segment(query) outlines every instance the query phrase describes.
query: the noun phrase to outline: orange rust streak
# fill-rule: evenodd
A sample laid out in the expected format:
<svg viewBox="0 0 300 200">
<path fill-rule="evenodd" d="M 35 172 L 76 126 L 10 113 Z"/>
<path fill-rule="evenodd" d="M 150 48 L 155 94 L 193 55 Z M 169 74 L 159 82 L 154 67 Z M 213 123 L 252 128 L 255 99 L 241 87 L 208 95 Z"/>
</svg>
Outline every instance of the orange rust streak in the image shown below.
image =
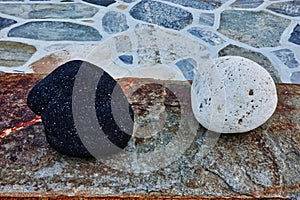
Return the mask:
<svg viewBox="0 0 300 200">
<path fill-rule="evenodd" d="M 26 122 L 22 122 L 16 126 L 14 127 L 3 130 L 0 134 L 0 138 L 3 138 L 9 135 L 14 132 L 22 129 L 26 127 L 41 121 L 41 117 L 39 116 L 36 117 L 36 118 Z"/>
</svg>

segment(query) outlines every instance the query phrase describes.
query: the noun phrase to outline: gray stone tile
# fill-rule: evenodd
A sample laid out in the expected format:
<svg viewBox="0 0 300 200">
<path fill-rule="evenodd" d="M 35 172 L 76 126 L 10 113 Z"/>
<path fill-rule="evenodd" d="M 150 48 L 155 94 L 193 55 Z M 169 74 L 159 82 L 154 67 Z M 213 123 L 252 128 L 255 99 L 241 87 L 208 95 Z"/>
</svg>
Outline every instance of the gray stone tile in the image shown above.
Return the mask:
<svg viewBox="0 0 300 200">
<path fill-rule="evenodd" d="M 135 0 L 121 0 L 126 3 L 131 3 L 137 1 Z"/>
<path fill-rule="evenodd" d="M 246 0 L 237 0 L 230 6 L 240 8 L 255 8 L 261 5 L 264 1 L 262 0 L 250 0 L 252 1 Z"/>
<path fill-rule="evenodd" d="M 219 56 L 241 56 L 247 58 L 256 62 L 266 69 L 270 74 L 275 82 L 281 82 L 279 74 L 277 70 L 272 64 L 267 57 L 260 53 L 256 52 L 240 47 L 233 45 L 228 45 L 228 46 L 224 48 L 219 52 Z"/>
<path fill-rule="evenodd" d="M 190 58 L 186 58 L 188 59 L 184 59 L 177 62 L 176 65 L 182 72 L 184 76 L 186 79 L 187 80 L 193 80 L 194 78 L 194 69 L 196 68 L 197 64 L 197 63 L 194 59 Z"/>
<path fill-rule="evenodd" d="M 299 66 L 299 64 L 296 59 L 294 54 L 293 51 L 292 51 L 288 49 L 282 49 L 278 50 L 272 52 L 289 68 L 295 68 Z"/>
<path fill-rule="evenodd" d="M 13 24 L 18 23 L 14 20 L 0 17 L 0 30 L 4 28 L 8 27 Z"/>
<path fill-rule="evenodd" d="M 199 19 L 199 24 L 202 25 L 209 26 L 213 26 L 214 24 L 214 14 L 212 13 L 201 13 Z"/>
<path fill-rule="evenodd" d="M 296 72 L 293 72 L 291 76 L 291 82 L 294 83 L 300 84 L 300 71 Z"/>
<path fill-rule="evenodd" d="M 274 3 L 267 7 L 267 9 L 268 9 L 275 12 L 286 15 L 293 17 L 297 17 L 300 16 L 300 1 L 298 0 L 293 0 L 295 1 L 282 2 L 278 3 Z"/>
<path fill-rule="evenodd" d="M 102 20 L 102 25 L 104 30 L 110 34 L 121 32 L 126 30 L 130 27 L 127 24 L 126 16 L 124 14 L 114 11 L 108 11 L 104 16 Z"/>
<path fill-rule="evenodd" d="M 0 4 L 0 12 L 5 14 L 23 18 L 26 19 L 45 19 L 50 18 L 59 19 L 64 18 L 68 19 L 87 18 L 93 17 L 98 11 L 98 9 L 94 7 L 88 5 L 76 3 L 76 4 L 72 3 L 60 4 L 47 3 L 35 4 L 20 4 L 11 3 L 7 4 Z"/>
<path fill-rule="evenodd" d="M 168 28 L 175 29 L 173 30 L 178 30 L 182 29 L 193 21 L 193 17 L 191 13 L 185 10 L 159 2 L 147 0 L 144 0 L 134 6 L 130 11 L 131 16 L 136 19 L 155 24 Z"/>
<path fill-rule="evenodd" d="M 108 6 L 116 2 L 115 0 L 83 0 L 83 1 L 93 4 L 107 7 Z"/>
<path fill-rule="evenodd" d="M 131 55 L 123 55 L 119 56 L 119 58 L 123 63 L 128 64 L 133 64 L 133 56 Z"/>
<path fill-rule="evenodd" d="M 219 45 L 225 42 L 225 41 L 216 34 L 210 31 L 203 29 L 205 28 L 194 27 L 190 29 L 189 28 L 188 32 L 197 37 L 213 46 Z"/>
<path fill-rule="evenodd" d="M 184 6 L 198 9 L 209 10 L 213 10 L 221 6 L 222 4 L 223 3 L 227 1 L 225 0 L 209 0 L 211 1 L 203 0 L 165 0 L 163 1 L 167 1 Z"/>
<path fill-rule="evenodd" d="M 290 37 L 288 41 L 298 45 L 300 45 L 300 25 L 298 24 L 297 24 L 294 29 L 293 32 L 292 32 Z"/>
<path fill-rule="evenodd" d="M 284 30 L 286 29 L 290 22 L 290 20 L 277 16 L 264 12 L 258 12 L 235 10 L 225 10 L 221 15 L 220 27 L 218 31 L 232 39 L 245 43 L 257 48 L 262 47 L 274 47 L 279 45 L 280 38 Z"/>
<path fill-rule="evenodd" d="M 91 27 L 83 25 L 68 22 L 48 21 L 38 21 L 36 22 L 29 22 L 17 27 L 10 30 L 8 34 L 9 37 L 16 37 L 32 39 L 38 40 L 53 41 L 69 40 L 70 41 L 99 41 L 102 37 L 97 30 Z"/>
</svg>

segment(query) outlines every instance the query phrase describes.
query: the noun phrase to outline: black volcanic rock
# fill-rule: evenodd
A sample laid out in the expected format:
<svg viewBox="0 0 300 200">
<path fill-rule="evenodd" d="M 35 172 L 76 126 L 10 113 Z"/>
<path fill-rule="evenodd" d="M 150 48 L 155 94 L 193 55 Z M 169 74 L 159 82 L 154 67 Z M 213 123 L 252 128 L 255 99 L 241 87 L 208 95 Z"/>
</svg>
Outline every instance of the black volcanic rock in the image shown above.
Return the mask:
<svg viewBox="0 0 300 200">
<path fill-rule="evenodd" d="M 27 103 L 31 110 L 37 114 L 42 116 L 42 120 L 45 130 L 47 140 L 51 146 L 59 152 L 68 155 L 78 157 L 91 157 L 106 156 L 111 154 L 118 153 L 111 147 L 117 147 L 118 151 L 124 149 L 130 139 L 133 128 L 133 113 L 130 105 L 119 85 L 111 76 L 100 68 L 84 61 L 75 60 L 64 64 L 55 70 L 36 85 L 30 92 L 27 99 Z M 114 99 L 112 93 L 117 93 Z"/>
</svg>

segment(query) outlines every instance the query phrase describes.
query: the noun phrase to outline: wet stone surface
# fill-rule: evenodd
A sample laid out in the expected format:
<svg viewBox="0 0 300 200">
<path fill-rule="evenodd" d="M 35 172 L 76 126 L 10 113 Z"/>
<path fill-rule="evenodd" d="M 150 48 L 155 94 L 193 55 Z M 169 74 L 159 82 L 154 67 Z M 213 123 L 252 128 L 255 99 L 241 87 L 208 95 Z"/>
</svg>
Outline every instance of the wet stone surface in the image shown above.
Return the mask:
<svg viewBox="0 0 300 200">
<path fill-rule="evenodd" d="M 9 31 L 8 36 L 11 37 L 16 37 L 32 39 L 50 41 L 70 40 L 71 41 L 99 41 L 102 37 L 97 30 L 91 27 L 83 25 L 68 22 L 50 21 L 39 21 L 41 22 L 35 21 L 37 22 L 29 22 L 22 25 L 14 28 Z"/>
<path fill-rule="evenodd" d="M 155 24 L 168 28 L 176 30 L 178 30 L 182 29 L 193 21 L 193 17 L 191 13 L 187 11 L 177 7 L 172 6 L 162 3 L 154 1 L 144 0 L 134 6 L 130 11 L 131 16 L 136 19 Z"/>
<path fill-rule="evenodd" d="M 267 57 L 260 53 L 256 52 L 240 47 L 233 45 L 228 45 L 228 46 L 219 51 L 218 55 L 221 56 L 228 56 L 226 55 L 235 56 L 239 56 L 247 58 L 256 62 L 266 69 L 271 75 L 274 81 L 276 82 L 280 82 L 280 79 L 278 71 L 276 69 Z"/>
<path fill-rule="evenodd" d="M 0 30 L 4 28 L 8 27 L 13 24 L 18 23 L 14 20 L 0 17 Z"/>
<path fill-rule="evenodd" d="M 277 50 L 273 52 L 288 68 L 295 68 L 299 66 L 299 64 L 295 57 L 295 56 L 294 52 L 288 49 L 280 49 L 282 50 Z"/>
<path fill-rule="evenodd" d="M 297 24 L 293 30 L 293 32 L 292 32 L 290 37 L 288 41 L 298 45 L 300 45 L 300 24 Z"/>
<path fill-rule="evenodd" d="M 126 16 L 124 14 L 114 11 L 109 11 L 109 12 L 105 14 L 102 20 L 102 24 L 103 28 L 107 33 L 112 34 L 124 31 L 128 29 L 129 27 L 127 24 Z"/>
<path fill-rule="evenodd" d="M 63 4 L 44 4 L 46 3 L 40 4 L 15 4 L 10 3 L 6 4 L 0 4 L 0 12 L 5 14 L 14 16 L 26 19 L 46 19 L 50 18 L 59 19 L 67 19 L 88 18 L 94 16 L 98 11 L 98 9 L 88 5 L 84 4 L 75 3 L 69 4 L 71 3 Z"/>
<path fill-rule="evenodd" d="M 279 41 L 284 30 L 286 29 L 290 22 L 290 20 L 280 17 L 264 12 L 259 12 L 231 10 L 225 10 L 221 15 L 221 20 L 220 27 L 218 31 L 232 39 L 248 44 L 254 47 L 274 47 L 280 45 Z M 260 30 L 263 25 L 264 31 Z"/>
<path fill-rule="evenodd" d="M 34 46 L 23 43 L 18 42 L 6 41 L 0 41 L 0 66 L 10 67 L 14 67 L 19 66 L 27 62 L 36 51 L 36 49 Z"/>
</svg>

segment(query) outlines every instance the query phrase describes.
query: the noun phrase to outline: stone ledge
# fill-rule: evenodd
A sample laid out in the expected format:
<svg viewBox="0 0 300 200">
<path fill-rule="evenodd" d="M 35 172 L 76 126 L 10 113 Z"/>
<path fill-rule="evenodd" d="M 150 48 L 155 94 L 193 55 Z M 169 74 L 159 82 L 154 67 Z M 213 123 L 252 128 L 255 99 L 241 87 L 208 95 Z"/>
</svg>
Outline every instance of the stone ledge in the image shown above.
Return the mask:
<svg viewBox="0 0 300 200">
<path fill-rule="evenodd" d="M 278 97 L 279 101 L 276 111 L 266 124 L 248 133 L 232 135 L 222 135 L 216 145 L 206 157 L 202 158 L 198 157 L 200 147 L 205 138 L 204 130 L 201 126 L 198 131 L 198 136 L 183 156 L 170 165 L 153 173 L 140 175 L 121 172 L 92 159 L 80 159 L 67 157 L 56 152 L 47 145 L 41 122 L 25 124 L 37 117 L 26 107 L 26 96 L 31 87 L 42 79 L 43 75 L 29 74 L 0 74 L 1 90 L 0 101 L 2 106 L 1 111 L 0 166 L 0 197 L 91 197 L 110 198 L 114 199 L 131 197 L 136 198 L 152 198 L 156 197 L 167 198 L 179 198 L 183 197 L 207 199 L 211 197 L 230 198 L 299 198 L 300 194 L 300 110 L 300 85 L 286 84 L 277 84 Z M 181 89 L 187 96 L 188 86 L 179 82 L 171 82 L 158 80 L 127 78 L 118 81 L 126 92 L 126 88 L 151 82 L 163 85 L 183 85 Z M 18 126 L 9 135 L 2 134 L 5 130 Z M 137 105 L 135 112 L 140 109 Z"/>
</svg>

